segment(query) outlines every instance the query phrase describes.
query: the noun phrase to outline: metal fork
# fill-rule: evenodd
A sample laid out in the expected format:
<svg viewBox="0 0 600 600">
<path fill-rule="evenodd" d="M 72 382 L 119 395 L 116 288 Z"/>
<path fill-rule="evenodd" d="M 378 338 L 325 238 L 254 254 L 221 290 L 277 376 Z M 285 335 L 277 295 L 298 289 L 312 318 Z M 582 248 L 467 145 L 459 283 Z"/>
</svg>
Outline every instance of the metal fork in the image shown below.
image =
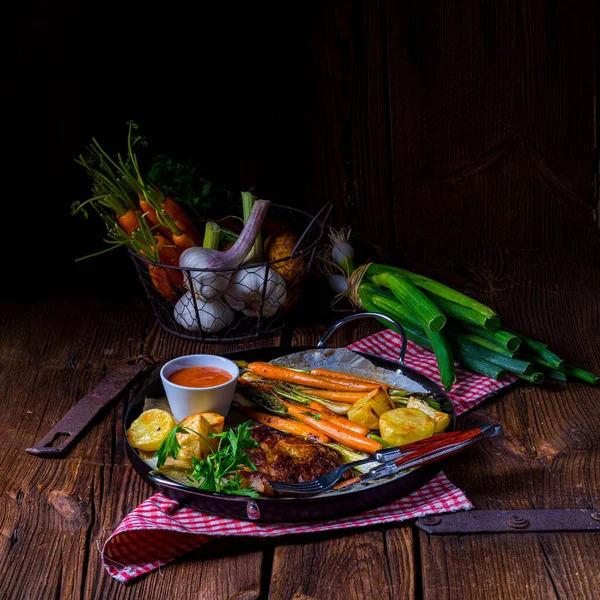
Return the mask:
<svg viewBox="0 0 600 600">
<path fill-rule="evenodd" d="M 361 481 L 369 481 L 392 475 L 404 470 L 433 462 L 456 453 L 476 443 L 482 439 L 500 434 L 502 428 L 498 425 L 486 425 L 479 428 L 445 434 L 424 440 L 399 448 L 390 448 L 379 451 L 364 459 L 345 464 L 310 482 L 292 483 L 269 481 L 273 489 L 279 493 L 289 495 L 300 495 L 304 496 L 320 494 L 331 489 L 336 485 L 347 470 L 364 464 L 375 463 L 380 463 L 359 477 Z"/>
</svg>

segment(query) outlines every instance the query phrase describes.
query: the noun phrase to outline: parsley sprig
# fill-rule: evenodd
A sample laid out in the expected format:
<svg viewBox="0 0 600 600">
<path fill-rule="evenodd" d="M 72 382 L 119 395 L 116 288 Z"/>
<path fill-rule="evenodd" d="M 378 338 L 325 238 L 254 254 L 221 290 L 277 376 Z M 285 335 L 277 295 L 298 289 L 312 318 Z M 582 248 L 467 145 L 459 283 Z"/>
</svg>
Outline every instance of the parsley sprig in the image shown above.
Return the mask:
<svg viewBox="0 0 600 600">
<path fill-rule="evenodd" d="M 209 438 L 219 440 L 217 450 L 207 456 L 205 460 L 192 459 L 193 471 L 188 478 L 202 490 L 255 497 L 260 495 L 253 489 L 243 487 L 239 475 L 239 469 L 244 466 L 252 470 L 257 469 L 244 450 L 258 445 L 250 436 L 249 431 L 250 421 L 246 421 L 238 426 L 236 430 L 232 429 L 218 434 L 214 433 L 209 434 Z M 177 437 L 177 433 L 194 433 L 205 439 L 202 435 L 188 428 L 177 425 L 163 441 L 159 449 L 154 455 L 158 457 L 157 468 L 162 467 L 169 456 L 177 458 L 181 446 Z"/>
</svg>

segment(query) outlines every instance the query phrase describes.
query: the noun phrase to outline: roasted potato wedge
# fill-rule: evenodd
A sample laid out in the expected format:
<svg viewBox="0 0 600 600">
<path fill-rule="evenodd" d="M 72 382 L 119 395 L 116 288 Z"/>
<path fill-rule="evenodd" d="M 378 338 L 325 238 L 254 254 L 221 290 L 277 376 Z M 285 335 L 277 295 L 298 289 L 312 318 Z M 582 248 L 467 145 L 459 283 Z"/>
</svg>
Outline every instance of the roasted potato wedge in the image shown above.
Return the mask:
<svg viewBox="0 0 600 600">
<path fill-rule="evenodd" d="M 139 450 L 146 452 L 154 452 L 158 450 L 163 440 L 176 425 L 172 415 L 161 409 L 156 408 L 142 412 L 140 416 L 132 422 L 131 426 L 127 431 L 127 437 L 131 446 Z"/>
<path fill-rule="evenodd" d="M 444 431 L 450 423 L 450 416 L 446 413 L 434 409 L 428 404 L 422 400 L 411 397 L 406 406 L 408 408 L 414 408 L 420 410 L 434 419 L 435 424 L 434 427 L 434 434 Z"/>
<path fill-rule="evenodd" d="M 382 414 L 394 409 L 394 404 L 384 387 L 379 387 L 369 393 L 352 405 L 347 414 L 348 419 L 353 422 L 364 426 L 370 429 L 375 430 L 379 428 L 379 420 Z"/>
<path fill-rule="evenodd" d="M 380 435 L 383 440 L 395 446 L 401 446 L 433 436 L 435 424 L 434 419 L 420 410 L 415 408 L 398 408 L 387 412 L 382 415 L 379 420 Z"/>
<path fill-rule="evenodd" d="M 224 417 L 215 413 L 199 413 L 189 416 L 182 420 L 178 425 L 189 429 L 192 433 L 182 432 L 177 433 L 176 436 L 181 446 L 176 460 L 169 456 L 165 463 L 165 467 L 169 468 L 190 469 L 192 466 L 192 458 L 199 460 L 204 460 L 208 454 L 216 450 L 218 444 L 218 440 L 209 438 L 211 433 L 218 433 L 222 432 L 224 423 Z"/>
</svg>

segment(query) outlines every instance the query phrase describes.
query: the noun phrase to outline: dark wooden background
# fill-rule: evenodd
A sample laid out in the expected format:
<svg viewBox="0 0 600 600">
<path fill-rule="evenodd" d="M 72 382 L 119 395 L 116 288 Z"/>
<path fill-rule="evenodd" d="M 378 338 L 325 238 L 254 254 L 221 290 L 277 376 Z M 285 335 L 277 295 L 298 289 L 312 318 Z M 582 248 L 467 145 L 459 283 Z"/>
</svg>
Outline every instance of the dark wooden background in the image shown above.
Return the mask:
<svg viewBox="0 0 600 600">
<path fill-rule="evenodd" d="M 323 1 L 285 5 L 270 2 L 221 6 L 163 7 L 157 12 L 131 5 L 93 9 L 72 3 L 26 3 L 4 21 L 4 30 L 11 40 L 7 64 L 7 96 L 12 110 L 5 113 L 5 146 L 10 158 L 4 174 L 8 184 L 3 212 L 10 246 L 20 253 L 27 246 L 44 250 L 32 260 L 45 264 L 33 278 L 25 275 L 21 260 L 9 260 L 8 270 L 18 278 L 18 289 L 62 289 L 71 283 L 98 293 L 138 289 L 131 265 L 121 252 L 78 264 L 73 259 L 104 247 L 101 223 L 70 216 L 70 203 L 89 197 L 89 179 L 73 161 L 94 135 L 115 152 L 123 147 L 127 119 L 137 120 L 149 141 L 149 154 L 164 152 L 180 158 L 192 158 L 204 173 L 234 190 L 253 187 L 263 197 L 315 210 L 331 199 L 335 204 L 331 225 L 351 225 L 355 234 L 379 246 L 391 260 L 435 263 L 436 256 L 498 248 L 551 249 L 574 253 L 580 260 L 600 262 L 600 236 L 598 232 L 594 105 L 595 67 L 597 63 L 594 0 L 536 2 L 527 0 L 437 2 L 365 0 Z"/>
</svg>

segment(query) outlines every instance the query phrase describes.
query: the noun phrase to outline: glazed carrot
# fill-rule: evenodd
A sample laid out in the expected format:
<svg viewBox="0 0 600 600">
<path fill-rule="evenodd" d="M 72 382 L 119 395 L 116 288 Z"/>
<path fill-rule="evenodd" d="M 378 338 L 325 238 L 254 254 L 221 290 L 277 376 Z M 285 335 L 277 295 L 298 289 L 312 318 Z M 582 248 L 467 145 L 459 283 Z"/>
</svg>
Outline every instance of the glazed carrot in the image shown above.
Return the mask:
<svg viewBox="0 0 600 600">
<path fill-rule="evenodd" d="M 271 380 L 303 385 L 307 387 L 322 389 L 341 391 L 361 391 L 368 392 L 372 390 L 374 386 L 367 386 L 350 382 L 333 382 L 321 377 L 297 371 L 269 363 L 263 362 L 253 362 L 248 364 L 247 368 L 251 371 L 264 378 Z"/>
<path fill-rule="evenodd" d="M 313 428 L 302 423 L 288 419 L 282 418 L 252 410 L 245 407 L 240 407 L 241 411 L 248 416 L 259 423 L 309 440 L 325 444 L 331 441 L 327 436 Z"/>
<path fill-rule="evenodd" d="M 311 427 L 330 437 L 348 448 L 369 453 L 373 453 L 382 448 L 383 446 L 374 440 L 342 428 L 329 421 L 323 420 L 319 420 L 308 414 L 304 407 L 289 406 L 288 410 L 290 414 Z"/>
<path fill-rule="evenodd" d="M 339 489 L 352 485 L 361 481 L 360 477 L 356 476 L 356 477 L 351 478 L 338 483 L 334 485 L 332 489 L 336 489 L 335 490 Z"/>
<path fill-rule="evenodd" d="M 393 387 L 388 384 L 346 373 L 332 371 L 325 369 L 315 368 L 310 371 L 311 374 L 322 376 L 326 378 L 345 381 L 350 381 L 367 384 L 372 384 L 376 386 L 389 387 Z"/>
<path fill-rule="evenodd" d="M 311 402 L 308 409 L 312 409 L 314 412 L 319 414 L 321 418 L 334 424 L 343 429 L 346 429 L 362 436 L 366 436 L 371 431 L 368 428 L 356 423 L 354 423 L 345 417 L 337 415 L 324 406 L 319 404 L 318 402 Z"/>
<path fill-rule="evenodd" d="M 360 400 L 369 392 L 339 391 L 327 390 L 307 389 L 303 391 L 307 394 L 312 396 L 328 400 L 346 403 L 354 403 Z"/>
</svg>

